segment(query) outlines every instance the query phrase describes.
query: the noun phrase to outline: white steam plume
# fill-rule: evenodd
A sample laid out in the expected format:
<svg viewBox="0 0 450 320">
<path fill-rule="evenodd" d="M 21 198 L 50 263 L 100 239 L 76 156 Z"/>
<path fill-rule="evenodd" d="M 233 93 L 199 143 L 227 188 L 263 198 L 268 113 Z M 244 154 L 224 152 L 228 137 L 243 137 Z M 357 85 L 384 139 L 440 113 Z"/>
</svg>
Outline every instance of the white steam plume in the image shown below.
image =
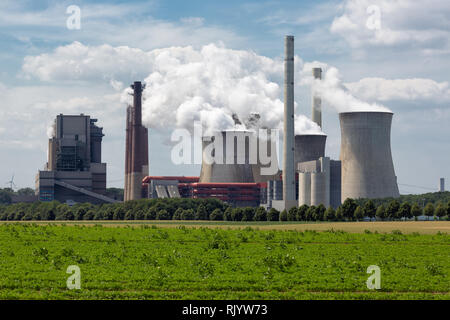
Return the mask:
<svg viewBox="0 0 450 320">
<path fill-rule="evenodd" d="M 343 112 L 392 112 L 386 107 L 376 103 L 369 103 L 361 100 L 352 95 L 348 89 L 344 85 L 341 79 L 341 76 L 337 68 L 329 66 L 323 63 L 317 62 L 305 63 L 302 72 L 302 80 L 301 84 L 307 85 L 311 85 L 314 93 L 320 96 L 325 106 L 330 106 L 340 113 Z M 323 72 L 322 80 L 314 79 L 312 73 L 312 67 L 321 67 Z"/>
<path fill-rule="evenodd" d="M 150 51 L 152 73 L 143 81 L 147 84 L 143 94 L 143 122 L 145 126 L 155 129 L 185 128 L 191 130 L 195 121 L 200 121 L 208 134 L 216 130 L 224 130 L 236 128 L 233 118 L 234 113 L 243 124 L 255 113 L 260 115 L 259 123 L 261 127 L 282 129 L 284 108 L 282 99 L 283 61 L 258 55 L 250 51 L 228 49 L 211 43 L 197 50 L 192 47 L 174 47 Z M 383 106 L 362 101 L 353 96 L 343 85 L 338 70 L 323 63 L 317 62 L 303 64 L 300 58 L 296 57 L 295 71 L 298 85 L 312 86 L 322 98 L 324 105 L 333 106 L 338 112 L 355 111 L 390 111 Z M 296 114 L 295 119 L 295 134 L 323 134 L 319 126 L 303 115 Z M 314 80 L 311 71 L 317 65 L 324 70 L 322 81 Z M 123 90 L 122 102 L 132 104 L 131 88 Z"/>
<path fill-rule="evenodd" d="M 260 114 L 260 123 L 262 127 L 282 129 L 283 119 L 282 83 L 283 75 L 283 62 L 258 55 L 252 52 L 227 49 L 223 47 L 210 44 L 198 50 L 189 47 L 155 50 L 154 61 L 152 72 L 145 80 L 146 86 L 144 93 L 143 114 L 143 121 L 146 126 L 153 128 L 170 128 L 177 127 L 191 129 L 195 121 L 201 121 L 207 133 L 217 130 L 231 129 L 235 127 L 232 115 L 235 114 L 243 123 L 255 113 Z M 321 130 L 315 123 L 303 116 L 297 116 L 295 120 L 296 133 L 313 133 L 320 134 Z M 300 72 L 302 63 L 298 57 L 296 72 Z"/>
<path fill-rule="evenodd" d="M 54 125 L 52 124 L 53 125 L 49 125 L 47 128 L 46 132 L 49 139 L 53 138 L 55 135 Z"/>
</svg>

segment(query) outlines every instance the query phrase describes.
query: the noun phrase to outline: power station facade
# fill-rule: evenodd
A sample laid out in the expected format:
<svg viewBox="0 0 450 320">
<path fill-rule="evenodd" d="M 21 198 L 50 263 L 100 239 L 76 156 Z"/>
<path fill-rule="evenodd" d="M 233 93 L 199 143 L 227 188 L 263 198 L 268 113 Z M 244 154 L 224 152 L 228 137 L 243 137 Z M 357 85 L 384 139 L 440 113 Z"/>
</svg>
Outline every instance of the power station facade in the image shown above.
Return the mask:
<svg viewBox="0 0 450 320">
<path fill-rule="evenodd" d="M 72 202 L 111 203 L 116 201 L 106 196 L 106 163 L 101 162 L 103 129 L 96 125 L 97 120 L 85 115 L 60 115 L 56 117 L 52 130 L 53 134 L 48 143 L 48 160 L 45 166 L 45 170 L 39 171 L 36 177 L 36 192 L 40 201 L 50 201 L 57 200 L 61 202 L 74 201 Z"/>
</svg>

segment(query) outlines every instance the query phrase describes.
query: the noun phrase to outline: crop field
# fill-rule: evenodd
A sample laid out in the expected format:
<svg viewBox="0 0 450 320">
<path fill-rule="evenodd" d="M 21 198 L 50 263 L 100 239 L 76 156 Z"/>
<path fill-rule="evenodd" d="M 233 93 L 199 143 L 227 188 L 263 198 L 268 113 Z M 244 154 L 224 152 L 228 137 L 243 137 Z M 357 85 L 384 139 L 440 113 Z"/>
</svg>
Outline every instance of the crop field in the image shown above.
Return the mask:
<svg viewBox="0 0 450 320">
<path fill-rule="evenodd" d="M 238 229 L 248 227 L 256 228 L 260 230 L 267 230 L 322 231 L 332 230 L 331 229 L 354 233 L 361 233 L 367 231 L 382 233 L 390 233 L 393 231 L 399 231 L 403 233 L 412 233 L 416 232 L 423 234 L 450 233 L 450 221 L 395 221 L 349 222 L 331 222 L 279 221 L 259 221 L 255 222 L 251 221 L 202 221 L 194 220 L 188 221 L 166 220 L 127 220 L 123 221 L 113 220 L 109 221 L 101 220 L 88 220 L 72 221 L 17 221 L 16 223 L 24 224 L 49 225 L 88 226 L 101 225 L 105 227 L 132 227 L 153 226 L 165 228 L 177 228 L 181 226 L 192 228 L 198 228 L 205 227 L 209 228 Z M 0 221 L 0 225 L 5 224 L 10 224 L 10 221 Z"/>
<path fill-rule="evenodd" d="M 0 299 L 7 299 L 446 299 L 450 299 L 450 236 L 442 231 L 433 234 L 405 233 L 398 231 L 386 233 L 375 232 L 349 233 L 335 229 L 320 232 L 312 230 L 266 230 L 257 226 L 236 228 L 188 227 L 180 225 L 169 228 L 144 225 L 110 228 L 99 225 L 79 225 L 20 223 L 0 224 Z M 370 275 L 366 272 L 369 265 L 377 265 L 381 271 L 381 289 L 368 290 L 366 282 Z M 66 284 L 68 278 L 67 267 L 77 265 L 81 272 L 81 288 L 70 290 Z"/>
</svg>

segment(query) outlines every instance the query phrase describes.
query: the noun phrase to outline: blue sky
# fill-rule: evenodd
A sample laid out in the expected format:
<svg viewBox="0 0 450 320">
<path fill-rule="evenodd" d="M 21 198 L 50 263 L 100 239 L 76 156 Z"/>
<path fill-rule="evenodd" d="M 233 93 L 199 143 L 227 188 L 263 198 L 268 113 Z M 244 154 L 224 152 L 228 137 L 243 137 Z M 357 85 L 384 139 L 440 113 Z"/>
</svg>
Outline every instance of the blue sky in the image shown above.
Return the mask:
<svg viewBox="0 0 450 320">
<path fill-rule="evenodd" d="M 296 37 L 296 53 L 304 63 L 317 62 L 338 69 L 342 83 L 350 93 L 362 101 L 384 105 L 395 113 L 392 131 L 392 151 L 401 193 L 417 193 L 436 190 L 440 176 L 450 179 L 450 90 L 449 85 L 450 63 L 450 3 L 445 0 L 418 1 L 406 0 L 402 2 L 377 0 L 315 1 L 48 1 L 17 1 L 3 0 L 0 5 L 0 95 L 2 99 L 2 116 L 0 120 L 0 184 L 8 181 L 14 172 L 17 187 L 34 186 L 34 175 L 46 162 L 47 127 L 58 113 L 86 113 L 98 118 L 106 134 L 104 141 L 104 159 L 108 164 L 108 185 L 123 186 L 124 108 L 120 101 L 121 91 L 134 80 L 143 80 L 152 74 L 154 65 L 140 60 L 138 64 L 131 57 L 146 57 L 146 53 L 156 49 L 192 46 L 196 51 L 211 43 L 223 48 L 255 53 L 259 57 L 267 57 L 275 61 L 283 55 L 283 35 L 292 34 Z M 150 170 L 152 174 L 198 174 L 199 166 L 181 167 L 170 164 L 170 148 L 165 144 L 167 132 L 150 128 Z M 327 153 L 333 158 L 339 158 L 340 133 L 336 107 L 324 105 L 324 130 L 328 135 Z M 306 86 L 296 88 L 297 113 L 310 116 L 310 89 Z M 66 29 L 66 7 L 77 4 L 81 10 L 81 30 Z M 381 29 L 367 28 L 368 8 L 372 5 L 379 7 Z M 115 60 L 109 61 L 105 52 L 126 46 Z M 120 84 L 119 89 L 111 85 L 113 80 Z M 296 82 L 301 82 L 300 72 Z"/>
</svg>

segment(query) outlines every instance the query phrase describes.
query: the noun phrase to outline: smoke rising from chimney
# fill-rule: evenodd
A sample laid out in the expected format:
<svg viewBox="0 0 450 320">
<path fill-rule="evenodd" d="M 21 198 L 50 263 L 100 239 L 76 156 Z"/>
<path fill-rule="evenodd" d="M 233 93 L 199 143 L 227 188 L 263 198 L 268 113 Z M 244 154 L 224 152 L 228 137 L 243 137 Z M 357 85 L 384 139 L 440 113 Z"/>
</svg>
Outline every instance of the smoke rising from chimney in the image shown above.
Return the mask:
<svg viewBox="0 0 450 320">
<path fill-rule="evenodd" d="M 194 121 L 200 121 L 205 129 L 205 134 L 209 134 L 216 130 L 225 130 L 237 128 L 232 114 L 239 118 L 242 124 L 238 128 L 247 129 L 246 124 L 254 124 L 253 118 L 255 114 L 259 114 L 258 126 L 274 129 L 283 129 L 283 103 L 282 99 L 283 63 L 282 59 L 276 60 L 258 55 L 250 51 L 233 50 L 211 44 L 197 50 L 191 47 L 154 50 L 155 55 L 152 73 L 144 80 L 147 86 L 143 94 L 143 124 L 154 129 L 162 129 L 185 128 L 192 131 Z M 299 133 L 321 134 L 320 128 L 308 118 L 299 114 L 295 119 L 295 125 Z M 127 91 L 122 94 L 122 102 L 132 103 Z M 297 63 L 301 66 L 301 60 L 296 56 Z M 298 75 L 302 68 L 297 67 L 296 72 Z"/>
<path fill-rule="evenodd" d="M 341 76 L 338 69 L 323 63 L 317 62 L 310 63 L 306 63 L 303 67 L 301 85 L 311 85 L 313 95 L 320 96 L 325 106 L 331 107 L 340 113 L 343 112 L 391 112 L 391 110 L 381 104 L 373 103 L 369 103 L 357 98 L 351 94 L 342 81 Z M 311 70 L 316 67 L 322 69 L 322 79 L 315 79 L 311 73 Z"/>
<path fill-rule="evenodd" d="M 214 130 L 244 129 L 254 114 L 260 114 L 258 125 L 264 128 L 283 129 L 283 107 L 282 94 L 283 72 L 283 60 L 264 57 L 250 51 L 228 49 L 211 43 L 197 50 L 191 47 L 175 47 L 155 50 L 151 51 L 152 61 L 152 71 L 144 81 L 147 86 L 143 93 L 143 124 L 156 130 L 164 130 L 178 128 L 185 128 L 192 131 L 194 121 L 200 121 L 205 129 L 205 134 L 211 134 Z M 313 91 L 321 96 L 324 106 L 330 106 L 339 112 L 352 111 L 390 111 L 383 106 L 362 101 L 351 95 L 342 83 L 338 70 L 323 63 L 305 63 L 296 55 L 295 64 L 296 85 L 313 86 Z M 307 110 L 296 110 L 295 121 L 295 134 L 323 134 L 319 126 L 303 114 Z M 312 67 L 321 67 L 324 72 L 321 80 L 314 80 L 311 71 Z M 129 87 L 123 91 L 121 101 L 128 105 L 132 104 Z M 237 116 L 242 124 L 237 126 L 233 116 Z"/>
</svg>

